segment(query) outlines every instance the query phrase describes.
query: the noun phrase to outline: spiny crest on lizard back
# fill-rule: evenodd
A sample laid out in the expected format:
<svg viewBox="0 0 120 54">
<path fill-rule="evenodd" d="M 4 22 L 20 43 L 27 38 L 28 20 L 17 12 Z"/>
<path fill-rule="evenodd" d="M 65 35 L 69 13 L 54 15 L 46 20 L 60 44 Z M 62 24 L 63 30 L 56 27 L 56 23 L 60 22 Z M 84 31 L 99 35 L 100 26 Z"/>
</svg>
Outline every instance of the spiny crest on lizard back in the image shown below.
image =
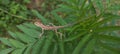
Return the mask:
<svg viewBox="0 0 120 54">
<path fill-rule="evenodd" d="M 39 19 L 34 19 L 34 22 L 40 22 L 41 24 L 41 20 Z"/>
</svg>

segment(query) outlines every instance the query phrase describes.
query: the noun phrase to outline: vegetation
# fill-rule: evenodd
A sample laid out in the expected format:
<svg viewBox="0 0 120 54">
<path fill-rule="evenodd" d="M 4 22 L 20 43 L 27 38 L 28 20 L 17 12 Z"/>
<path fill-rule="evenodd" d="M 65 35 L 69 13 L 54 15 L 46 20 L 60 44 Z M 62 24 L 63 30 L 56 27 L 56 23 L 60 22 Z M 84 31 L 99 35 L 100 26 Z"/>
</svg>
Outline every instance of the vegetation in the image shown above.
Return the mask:
<svg viewBox="0 0 120 54">
<path fill-rule="evenodd" d="M 0 17 L 1 17 L 0 21 L 2 26 L 1 25 L 2 29 L 4 27 L 10 35 L 10 37 L 9 38 L 5 37 L 0 37 L 0 41 L 1 41 L 3 45 L 2 45 L 0 50 L 0 54 L 119 54 L 120 52 L 120 41 L 120 34 L 118 33 L 120 30 L 120 26 L 118 25 L 116 25 L 118 20 L 120 19 L 118 12 L 120 9 L 119 4 L 120 3 L 116 4 L 111 3 L 114 1 L 110 0 L 105 0 L 107 1 L 101 0 L 62 0 L 60 1 L 49 0 L 49 2 L 45 1 L 44 2 L 42 5 L 44 6 L 42 7 L 46 7 L 45 3 L 46 4 L 51 4 L 50 8 L 51 7 L 52 7 L 49 11 L 45 11 L 45 9 L 47 10 L 49 9 L 47 8 L 43 8 L 42 10 L 35 9 L 33 8 L 29 10 L 29 7 L 28 10 L 25 6 L 23 9 L 24 4 L 23 6 L 19 4 L 17 7 L 17 5 L 14 5 L 19 3 L 15 3 L 13 6 L 19 10 L 14 10 L 12 8 L 9 8 L 13 10 L 4 11 L 8 9 L 3 9 L 7 7 L 0 7 L 1 13 L 2 14 Z M 32 17 L 35 17 L 40 20 L 46 25 L 50 24 L 48 23 L 52 23 L 55 25 L 60 25 L 65 26 L 63 25 L 70 24 L 75 23 L 75 24 L 69 27 L 58 29 L 58 32 L 62 33 L 62 37 L 62 39 L 60 38 L 61 36 L 60 34 L 58 34 L 51 30 L 45 31 L 41 38 L 39 38 L 39 36 L 42 32 L 40 27 L 35 26 L 33 23 L 29 22 L 29 18 L 27 17 L 30 17 L 30 21 Z M 7 29 L 7 27 L 10 27 L 11 24 L 15 26 L 16 24 L 18 29 L 13 31 L 14 30 Z M 22 18 L 20 17 L 18 17 L 18 15 L 23 16 Z M 48 3 L 51 2 L 53 1 L 54 4 Z M 12 2 L 14 1 L 4 0 L 7 1 Z M 4 17 L 4 21 L 3 22 L 2 17 Z M 9 25 L 9 20 L 12 23 L 10 24 Z M 20 13 L 26 13 L 21 15 L 20 14 Z M 15 19 L 17 20 L 13 20 L 12 17 Z M 44 11 L 42 12 L 40 14 L 40 11 Z M 4 26 L 5 23 L 7 26 Z M 7 13 L 8 11 L 10 12 L 8 13 Z M 12 27 L 11 27 L 11 28 L 15 29 Z M 18 7 L 21 6 L 23 7 Z"/>
<path fill-rule="evenodd" d="M 6 36 L 8 35 L 5 35 L 6 31 L 9 30 L 16 30 L 15 28 L 15 24 L 16 25 L 20 24 L 31 18 L 29 15 L 31 15 L 28 13 L 30 13 L 25 5 L 26 2 L 25 1 L 21 2 L 23 1 L 20 2 L 16 0 L 17 1 L 11 0 L 13 1 L 7 0 L 3 0 L 5 1 L 0 0 L 0 6 L 1 4 L 0 9 L 0 27 L 1 31 L 0 29 L 1 33 L 0 34 L 3 34 L 0 36 L 4 36 L 2 35 Z M 19 3 L 18 4 L 18 2 L 19 2 Z"/>
</svg>

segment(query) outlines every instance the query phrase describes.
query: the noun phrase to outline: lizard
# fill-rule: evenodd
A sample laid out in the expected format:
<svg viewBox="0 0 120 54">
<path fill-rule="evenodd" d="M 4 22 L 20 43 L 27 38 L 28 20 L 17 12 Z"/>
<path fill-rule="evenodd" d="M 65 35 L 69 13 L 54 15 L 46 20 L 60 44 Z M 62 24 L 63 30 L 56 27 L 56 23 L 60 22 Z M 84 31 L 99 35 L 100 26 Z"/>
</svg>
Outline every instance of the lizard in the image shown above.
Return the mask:
<svg viewBox="0 0 120 54">
<path fill-rule="evenodd" d="M 60 34 L 62 40 L 62 34 L 59 32 L 57 32 L 58 29 L 70 26 L 73 24 L 69 24 L 62 26 L 48 26 L 43 24 L 40 20 L 36 20 L 34 23 L 34 24 L 42 29 L 42 32 L 39 37 L 41 38 L 44 33 L 44 30 L 53 30 L 58 34 Z"/>
</svg>

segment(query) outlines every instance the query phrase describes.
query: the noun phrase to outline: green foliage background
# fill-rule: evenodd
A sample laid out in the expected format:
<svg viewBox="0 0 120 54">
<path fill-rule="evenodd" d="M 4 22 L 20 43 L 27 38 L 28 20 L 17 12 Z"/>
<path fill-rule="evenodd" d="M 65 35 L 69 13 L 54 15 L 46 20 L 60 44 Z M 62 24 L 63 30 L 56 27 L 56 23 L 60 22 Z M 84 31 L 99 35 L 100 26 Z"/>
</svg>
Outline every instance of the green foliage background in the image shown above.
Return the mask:
<svg viewBox="0 0 120 54">
<path fill-rule="evenodd" d="M 65 0 L 61 0 L 62 3 L 58 4 L 53 8 L 54 10 L 46 12 L 47 14 L 42 13 L 42 14 L 38 11 L 34 9 L 35 10 L 29 10 L 33 13 L 30 15 L 33 15 L 37 17 L 39 19 L 45 24 L 47 24 L 51 22 L 55 24 L 56 25 L 65 25 L 71 23 L 75 23 L 73 26 L 65 28 L 64 28 L 57 30 L 63 34 L 63 38 L 61 39 L 60 40 L 60 35 L 55 33 L 54 31 L 45 31 L 45 32 L 41 39 L 39 38 L 38 38 L 41 33 L 41 28 L 37 27 L 32 23 L 24 23 L 20 25 L 17 26 L 18 29 L 22 31 L 18 31 L 14 32 L 10 30 L 8 32 L 11 36 L 11 38 L 0 37 L 0 41 L 4 44 L 3 47 L 7 48 L 0 51 L 0 54 L 9 54 L 7 53 L 14 54 L 119 54 L 120 52 L 120 34 L 117 32 L 120 31 L 120 26 L 118 25 L 116 25 L 116 21 L 120 19 L 120 17 L 118 14 L 119 9 L 120 11 L 119 4 L 120 6 L 119 2 L 116 6 L 116 4 L 111 4 L 112 0 L 107 0 L 104 2 L 103 2 L 104 0 Z M 5 15 L 2 12 L 3 16 Z M 10 11 L 13 12 L 15 11 Z M 16 19 L 18 19 L 17 17 Z M 62 14 L 59 14 L 60 13 Z M 26 16 L 27 18 L 27 15 Z"/>
<path fill-rule="evenodd" d="M 26 1 L 24 1 L 20 2 L 16 0 L 17 1 L 11 0 L 0 0 L 0 29 L 1 33 L 0 34 L 7 36 L 5 35 L 7 30 L 16 30 L 15 28 L 15 24 L 16 25 L 20 24 L 31 18 L 29 13 L 30 13 L 26 6 L 24 5 L 28 2 Z"/>
</svg>

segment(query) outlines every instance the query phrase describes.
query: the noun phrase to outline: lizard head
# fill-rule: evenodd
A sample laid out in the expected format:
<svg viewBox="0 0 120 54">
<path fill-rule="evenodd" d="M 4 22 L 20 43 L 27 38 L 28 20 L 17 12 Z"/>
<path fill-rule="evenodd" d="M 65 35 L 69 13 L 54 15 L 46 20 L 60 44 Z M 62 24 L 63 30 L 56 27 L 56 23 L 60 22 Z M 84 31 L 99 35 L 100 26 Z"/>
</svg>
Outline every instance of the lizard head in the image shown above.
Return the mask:
<svg viewBox="0 0 120 54">
<path fill-rule="evenodd" d="M 43 25 L 41 21 L 40 20 L 36 20 L 34 23 L 35 25 L 41 27 L 41 25 Z"/>
</svg>

